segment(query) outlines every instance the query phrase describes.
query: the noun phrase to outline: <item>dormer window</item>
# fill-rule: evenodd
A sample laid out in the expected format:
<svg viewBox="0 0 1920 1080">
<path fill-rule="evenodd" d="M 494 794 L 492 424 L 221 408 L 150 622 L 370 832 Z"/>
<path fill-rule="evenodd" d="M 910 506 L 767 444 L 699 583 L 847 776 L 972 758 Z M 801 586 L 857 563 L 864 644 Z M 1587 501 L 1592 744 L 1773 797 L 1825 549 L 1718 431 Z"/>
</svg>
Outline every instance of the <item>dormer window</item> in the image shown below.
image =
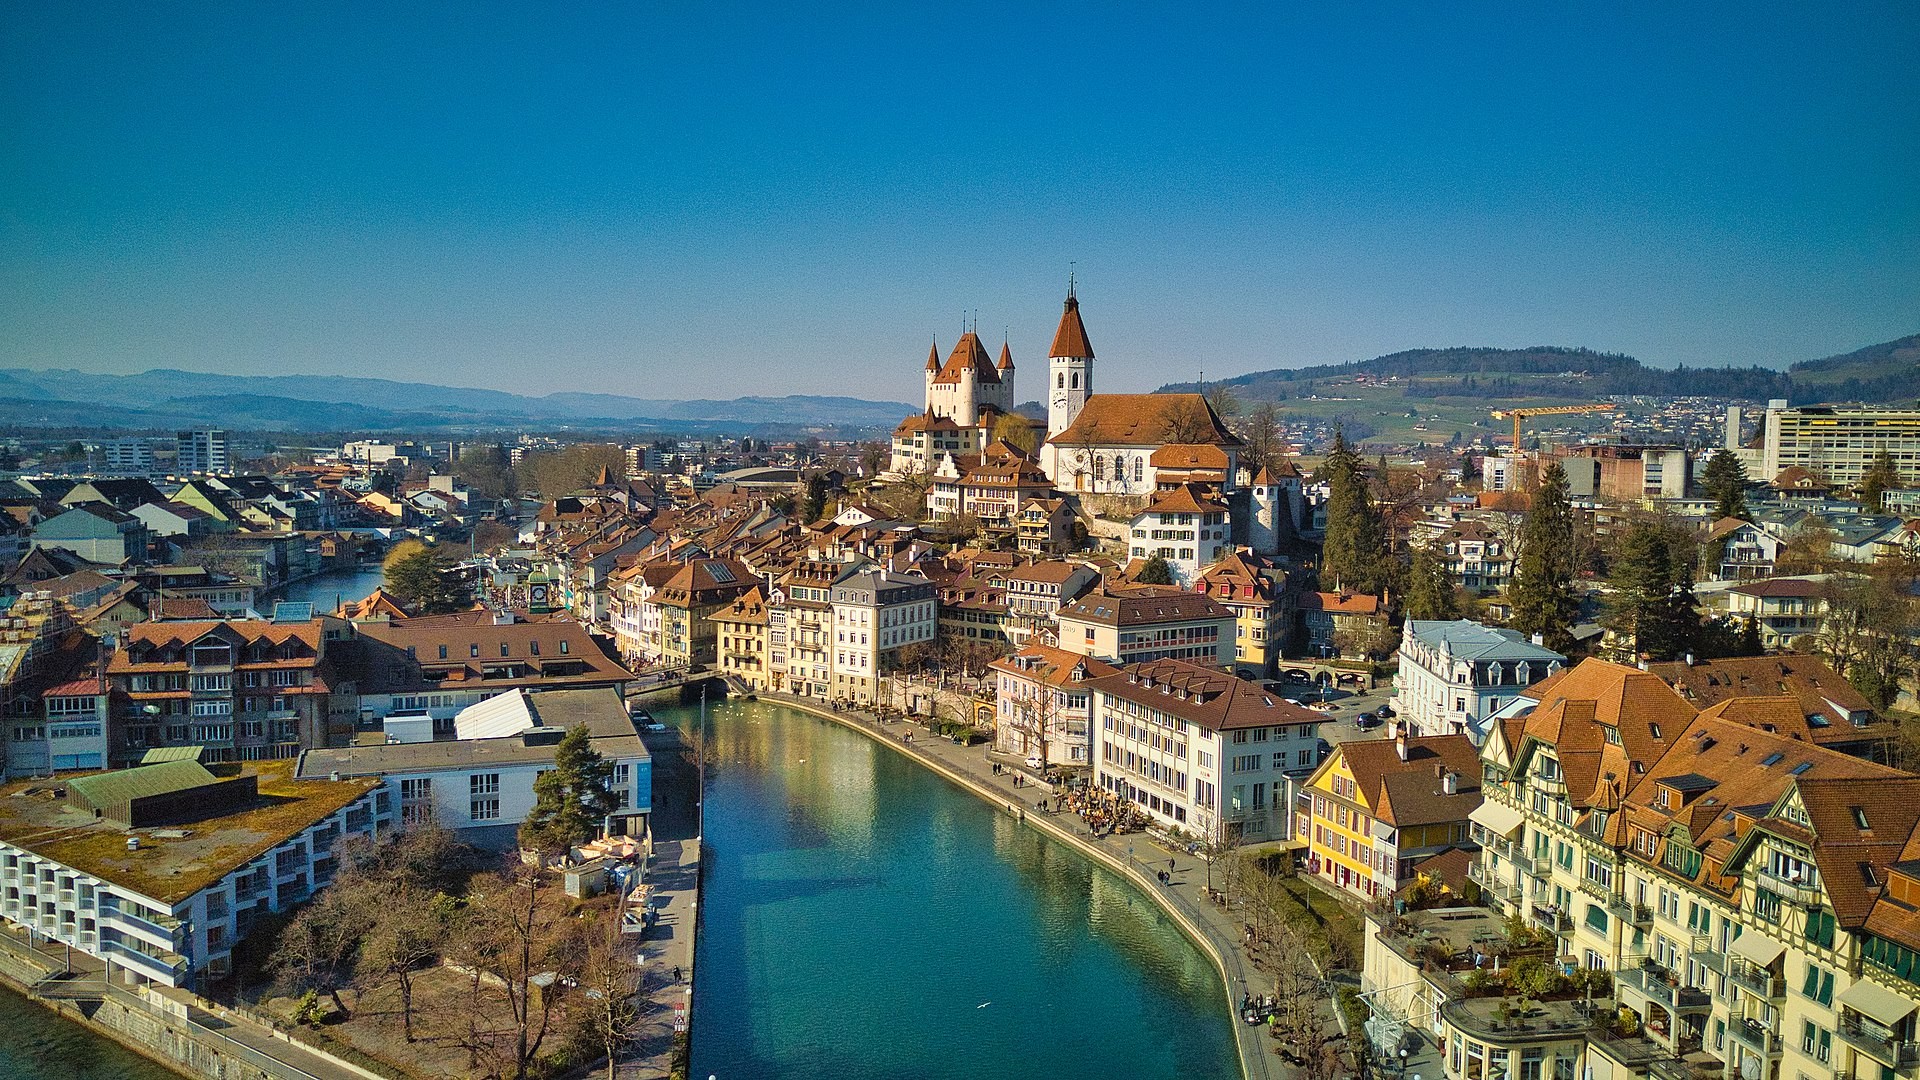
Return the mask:
<svg viewBox="0 0 1920 1080">
<path fill-rule="evenodd" d="M 1871 831 L 1871 826 L 1863 806 L 1853 806 L 1849 808 L 1856 826 L 1861 832 Z"/>
</svg>

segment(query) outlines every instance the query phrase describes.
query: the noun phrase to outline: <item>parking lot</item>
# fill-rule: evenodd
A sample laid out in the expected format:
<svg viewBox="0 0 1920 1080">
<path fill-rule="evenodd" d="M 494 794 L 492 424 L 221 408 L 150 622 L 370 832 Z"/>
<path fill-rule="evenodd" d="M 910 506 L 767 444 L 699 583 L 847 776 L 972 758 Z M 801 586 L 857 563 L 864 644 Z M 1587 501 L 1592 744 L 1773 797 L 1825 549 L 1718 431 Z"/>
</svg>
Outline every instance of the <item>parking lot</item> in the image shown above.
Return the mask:
<svg viewBox="0 0 1920 1080">
<path fill-rule="evenodd" d="M 1385 681 L 1375 689 L 1361 692 L 1328 688 L 1323 691 L 1321 684 L 1289 680 L 1283 678 L 1263 681 L 1271 691 L 1310 707 L 1324 702 L 1333 708 L 1326 713 L 1332 724 L 1322 732 L 1329 743 L 1385 738 L 1386 724 L 1381 723 L 1362 731 L 1355 722 L 1364 713 L 1378 713 L 1379 708 L 1393 700 L 1394 691 L 1390 681 Z"/>
</svg>

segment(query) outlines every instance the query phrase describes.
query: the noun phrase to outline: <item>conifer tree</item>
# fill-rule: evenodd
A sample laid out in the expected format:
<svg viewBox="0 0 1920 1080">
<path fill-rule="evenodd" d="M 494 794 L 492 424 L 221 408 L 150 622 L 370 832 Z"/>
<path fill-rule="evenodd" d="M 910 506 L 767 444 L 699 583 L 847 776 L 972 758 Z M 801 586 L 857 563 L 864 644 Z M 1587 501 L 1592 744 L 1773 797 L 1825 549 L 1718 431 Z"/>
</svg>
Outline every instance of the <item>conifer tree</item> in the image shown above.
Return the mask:
<svg viewBox="0 0 1920 1080">
<path fill-rule="evenodd" d="M 1857 495 L 1864 511 L 1871 514 L 1885 513 L 1884 494 L 1888 489 L 1897 488 L 1900 482 L 1897 471 L 1889 452 L 1882 448 L 1874 458 L 1869 468 L 1863 475 L 1857 487 Z"/>
<path fill-rule="evenodd" d="M 1731 517 L 1740 518 L 1746 516 L 1745 489 L 1748 479 L 1743 466 L 1736 455 L 1725 449 L 1720 449 L 1710 457 L 1702 474 L 1702 488 L 1707 495 L 1716 501 L 1715 519 Z"/>
<path fill-rule="evenodd" d="M 1615 592 L 1608 618 L 1610 628 L 1629 642 L 1635 653 L 1656 660 L 1672 660 L 1691 650 L 1700 631 L 1693 592 L 1692 554 L 1660 523 L 1645 521 L 1635 523 L 1622 538 L 1614 554 L 1609 582 Z"/>
<path fill-rule="evenodd" d="M 1384 568 L 1390 555 L 1385 546 L 1384 526 L 1371 498 L 1360 458 L 1346 443 L 1343 429 L 1336 427 L 1334 444 L 1322 467 L 1328 478 L 1329 486 L 1321 569 L 1322 588 L 1375 593 L 1391 581 Z"/>
<path fill-rule="evenodd" d="M 1452 577 L 1445 562 L 1438 553 L 1426 546 L 1415 546 L 1412 552 L 1407 584 L 1404 594 L 1404 613 L 1406 618 L 1421 620 L 1450 620 L 1459 618 L 1461 614 Z"/>
<path fill-rule="evenodd" d="M 590 730 L 583 724 L 571 728 L 556 746 L 553 769 L 540 773 L 534 783 L 536 802 L 518 831 L 521 846 L 547 855 L 558 854 L 593 838 L 608 816 L 618 808 L 618 799 L 612 789 L 613 765 L 592 748 Z"/>
<path fill-rule="evenodd" d="M 1522 527 L 1520 550 L 1510 593 L 1512 627 L 1527 634 L 1539 634 L 1547 647 L 1563 652 L 1572 642 L 1571 629 L 1579 611 L 1579 595 L 1574 584 L 1575 522 L 1564 469 L 1556 460 L 1545 468 Z"/>
</svg>

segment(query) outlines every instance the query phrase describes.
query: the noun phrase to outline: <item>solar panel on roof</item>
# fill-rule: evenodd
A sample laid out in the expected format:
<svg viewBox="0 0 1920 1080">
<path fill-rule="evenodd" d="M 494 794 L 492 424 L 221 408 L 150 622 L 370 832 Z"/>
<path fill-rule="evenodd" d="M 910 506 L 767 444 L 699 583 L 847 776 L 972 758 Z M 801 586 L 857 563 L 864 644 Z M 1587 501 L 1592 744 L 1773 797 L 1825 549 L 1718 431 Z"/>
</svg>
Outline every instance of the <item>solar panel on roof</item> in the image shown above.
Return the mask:
<svg viewBox="0 0 1920 1080">
<path fill-rule="evenodd" d="M 737 580 L 736 576 L 728 566 L 720 563 L 709 563 L 707 568 L 710 574 L 716 582 L 723 584 L 731 584 Z"/>
</svg>

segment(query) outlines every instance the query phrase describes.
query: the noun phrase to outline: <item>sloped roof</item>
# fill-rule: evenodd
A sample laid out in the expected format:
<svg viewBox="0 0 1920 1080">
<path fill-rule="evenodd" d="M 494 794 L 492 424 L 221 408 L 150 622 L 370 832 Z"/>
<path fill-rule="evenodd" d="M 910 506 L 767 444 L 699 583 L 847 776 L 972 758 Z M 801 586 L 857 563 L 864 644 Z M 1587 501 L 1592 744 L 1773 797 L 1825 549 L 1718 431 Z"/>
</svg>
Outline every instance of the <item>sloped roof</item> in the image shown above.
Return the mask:
<svg viewBox="0 0 1920 1080">
<path fill-rule="evenodd" d="M 1171 659 L 1126 665 L 1118 672 L 1085 683 L 1107 695 L 1142 704 L 1182 718 L 1213 731 L 1323 723 L 1328 719 L 1323 714 L 1294 705 L 1252 683 L 1235 678 L 1222 670 Z"/>
<path fill-rule="evenodd" d="M 1120 668 L 1093 658 L 1037 643 L 1030 643 L 1008 656 L 994 661 L 990 667 L 1017 677 L 1063 688 L 1117 673 Z"/>
<path fill-rule="evenodd" d="M 1155 450 L 1148 462 L 1156 468 L 1225 470 L 1229 465 L 1228 456 L 1220 446 L 1211 444 L 1167 444 Z"/>
<path fill-rule="evenodd" d="M 1382 740 L 1355 740 L 1340 744 L 1339 753 L 1378 818 L 1399 827 L 1465 820 L 1481 802 L 1480 786 L 1481 772 L 1477 750 L 1466 735 L 1444 735 L 1406 740 L 1407 760 L 1400 760 L 1397 742 Z M 1444 792 L 1443 773 L 1457 773 L 1455 795 Z"/>
<path fill-rule="evenodd" d="M 946 361 L 937 371 L 933 380 L 937 384 L 956 384 L 960 382 L 964 374 L 970 371 L 977 383 L 999 383 L 1000 376 L 977 333 L 968 330 L 958 341 Z"/>
<path fill-rule="evenodd" d="M 1187 413 L 1202 421 L 1209 429 L 1206 443 L 1230 446 L 1240 446 L 1240 440 L 1229 431 L 1201 394 L 1095 394 L 1089 397 L 1071 425 L 1047 441 L 1060 446 L 1092 445 L 1149 446 L 1159 447 L 1167 444 L 1175 421 Z"/>
<path fill-rule="evenodd" d="M 197 788 L 214 782 L 215 776 L 196 760 L 184 758 L 74 778 L 67 781 L 68 790 L 77 803 L 95 811 L 127 800 Z"/>
<path fill-rule="evenodd" d="M 1566 660 L 1562 655 L 1531 642 L 1525 635 L 1511 629 L 1491 627 L 1469 620 L 1407 620 L 1406 633 L 1457 660 L 1478 661 L 1535 660 L 1545 662 Z"/>
<path fill-rule="evenodd" d="M 1173 488 L 1156 493 L 1151 503 L 1136 514 L 1136 518 L 1147 514 L 1166 513 L 1226 513 L 1227 507 L 1209 494 L 1202 493 L 1192 485 L 1183 483 Z"/>
<path fill-rule="evenodd" d="M 1879 735 L 1889 724 L 1855 688 L 1818 657 L 1789 653 L 1766 656 L 1650 664 L 1648 670 L 1665 680 L 1699 708 L 1749 697 L 1776 698 L 1785 694 L 1795 700 L 1813 741 L 1824 744 L 1845 743 Z"/>
<path fill-rule="evenodd" d="M 1064 302 L 1063 314 L 1049 353 L 1050 358 L 1094 358 L 1095 355 L 1080 314 L 1077 299 L 1071 288 Z"/>
<path fill-rule="evenodd" d="M 1658 760 L 1693 719 L 1697 711 L 1659 677 L 1638 669 L 1590 658 L 1527 688 L 1521 694 L 1540 703 L 1525 719 L 1525 739 L 1553 747 L 1565 774 L 1569 799 L 1577 808 L 1612 806 L 1648 763 Z M 1606 738 L 1602 728 L 1611 728 L 1618 733 L 1618 742 Z"/>
</svg>

